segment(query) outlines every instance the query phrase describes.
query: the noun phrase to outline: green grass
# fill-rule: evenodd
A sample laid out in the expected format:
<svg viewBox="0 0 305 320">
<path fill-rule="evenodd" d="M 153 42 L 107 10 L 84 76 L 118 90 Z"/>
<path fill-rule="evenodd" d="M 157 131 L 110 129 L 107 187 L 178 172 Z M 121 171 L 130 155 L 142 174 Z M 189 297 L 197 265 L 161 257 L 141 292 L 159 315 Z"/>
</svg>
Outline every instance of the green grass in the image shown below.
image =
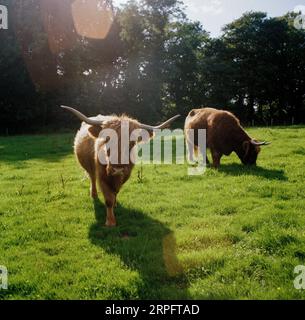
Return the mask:
<svg viewBox="0 0 305 320">
<path fill-rule="evenodd" d="M 180 298 L 197 299 L 304 299 L 305 293 L 293 288 L 294 266 L 305 263 L 305 201 L 304 196 L 305 182 L 305 128 L 299 127 L 283 128 L 261 128 L 248 130 L 254 137 L 273 141 L 272 145 L 263 149 L 256 168 L 243 167 L 235 155 L 223 159 L 221 170 L 208 169 L 204 176 L 193 177 L 187 176 L 187 165 L 144 165 L 143 170 L 143 182 L 138 180 L 139 167 L 135 168 L 132 177 L 120 194 L 116 213 L 119 226 L 114 229 L 104 228 L 105 216 L 103 200 L 94 202 L 89 198 L 89 182 L 75 160 L 72 151 L 73 134 L 0 138 L 0 265 L 7 266 L 9 273 L 9 290 L 0 290 L 0 299 L 176 299 Z"/>
</svg>

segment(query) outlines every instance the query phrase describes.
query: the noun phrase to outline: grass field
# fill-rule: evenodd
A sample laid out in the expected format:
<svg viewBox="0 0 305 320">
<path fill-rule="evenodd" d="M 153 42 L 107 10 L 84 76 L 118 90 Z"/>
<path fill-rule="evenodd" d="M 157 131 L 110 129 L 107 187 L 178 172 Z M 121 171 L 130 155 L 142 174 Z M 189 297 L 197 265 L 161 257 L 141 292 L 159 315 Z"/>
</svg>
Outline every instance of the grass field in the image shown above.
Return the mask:
<svg viewBox="0 0 305 320">
<path fill-rule="evenodd" d="M 187 165 L 144 165 L 143 170 L 143 179 L 138 179 L 139 166 L 135 168 L 133 175 L 120 194 L 116 213 L 119 226 L 114 229 L 104 228 L 105 214 L 103 199 L 93 202 L 89 196 L 89 182 L 75 160 L 72 151 L 73 134 L 2 137 L 0 143 L 0 265 L 5 265 L 9 272 L 9 290 L 0 290 L 0 299 L 260 299 L 305 299 L 305 292 L 295 290 L 293 283 L 295 266 L 305 263 L 305 128 L 299 127 L 284 128 L 259 128 L 249 130 L 253 137 L 272 141 L 272 145 L 263 149 L 256 168 L 243 167 L 235 155 L 223 159 L 220 171 L 208 169 L 204 176 L 187 177 Z"/>
</svg>

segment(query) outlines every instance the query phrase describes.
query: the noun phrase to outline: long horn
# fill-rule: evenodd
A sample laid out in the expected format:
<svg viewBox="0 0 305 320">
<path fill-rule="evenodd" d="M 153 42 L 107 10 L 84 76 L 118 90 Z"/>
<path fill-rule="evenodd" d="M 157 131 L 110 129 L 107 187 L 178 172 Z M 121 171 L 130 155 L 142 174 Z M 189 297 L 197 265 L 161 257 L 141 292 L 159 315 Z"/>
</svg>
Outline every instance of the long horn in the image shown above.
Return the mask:
<svg viewBox="0 0 305 320">
<path fill-rule="evenodd" d="M 251 143 L 255 146 L 266 146 L 271 144 L 271 142 L 265 142 L 267 141 L 262 142 L 258 142 L 254 140 L 251 140 Z"/>
<path fill-rule="evenodd" d="M 142 124 L 140 124 L 140 128 L 152 131 L 160 129 L 163 129 L 167 127 L 178 118 L 180 117 L 180 115 L 176 115 L 165 122 L 158 126 L 153 126 Z"/>
<path fill-rule="evenodd" d="M 61 108 L 65 109 L 71 112 L 72 113 L 82 121 L 90 125 L 97 126 L 99 126 L 103 125 L 104 121 L 94 120 L 87 117 L 80 112 L 72 108 L 65 106 L 61 106 Z"/>
</svg>

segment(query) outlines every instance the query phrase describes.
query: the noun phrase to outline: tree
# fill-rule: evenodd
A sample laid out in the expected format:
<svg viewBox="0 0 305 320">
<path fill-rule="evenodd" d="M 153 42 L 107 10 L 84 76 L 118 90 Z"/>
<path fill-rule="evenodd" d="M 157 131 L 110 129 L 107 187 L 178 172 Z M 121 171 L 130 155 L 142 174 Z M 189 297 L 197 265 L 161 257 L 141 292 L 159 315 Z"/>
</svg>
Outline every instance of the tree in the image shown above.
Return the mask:
<svg viewBox="0 0 305 320">
<path fill-rule="evenodd" d="M 127 113 L 143 121 L 156 122 L 177 112 L 185 115 L 193 108 L 208 106 L 231 110 L 245 123 L 305 123 L 305 57 L 303 53 L 305 45 L 305 32 L 294 27 L 295 12 L 281 17 L 272 18 L 261 12 L 248 12 L 225 27 L 221 37 L 212 39 L 199 22 L 190 22 L 184 13 L 180 2 L 176 0 L 132 0 L 120 9 L 113 8 L 111 0 L 91 0 L 87 11 L 86 1 L 64 0 L 31 0 L 27 1 L 3 0 L 3 4 L 8 6 L 10 25 L 8 30 L 0 31 L 0 41 L 4 44 L 0 48 L 0 104 L 1 108 L 0 121 L 2 132 L 20 132 L 50 125 L 61 126 L 71 122 L 79 125 L 69 114 L 59 112 L 59 104 L 72 105 L 89 115 L 119 113 Z M 98 14 L 97 21 L 101 18 L 101 10 L 113 13 L 110 27 L 103 31 L 101 24 L 90 21 L 94 36 L 90 37 L 90 31 L 81 21 L 88 21 L 92 14 Z M 78 10 L 75 18 L 75 2 L 85 10 Z"/>
<path fill-rule="evenodd" d="M 205 46 L 209 43 L 210 39 L 207 32 L 203 30 L 199 22 L 190 22 L 182 20 L 178 22 L 170 23 L 168 30 L 168 39 L 166 43 L 166 52 L 164 72 L 165 80 L 164 86 L 165 88 L 164 92 L 166 101 L 169 108 L 175 108 L 180 113 L 185 115 L 195 106 L 199 106 L 206 102 L 206 98 L 207 86 L 203 72 L 202 64 L 205 59 Z"/>
</svg>

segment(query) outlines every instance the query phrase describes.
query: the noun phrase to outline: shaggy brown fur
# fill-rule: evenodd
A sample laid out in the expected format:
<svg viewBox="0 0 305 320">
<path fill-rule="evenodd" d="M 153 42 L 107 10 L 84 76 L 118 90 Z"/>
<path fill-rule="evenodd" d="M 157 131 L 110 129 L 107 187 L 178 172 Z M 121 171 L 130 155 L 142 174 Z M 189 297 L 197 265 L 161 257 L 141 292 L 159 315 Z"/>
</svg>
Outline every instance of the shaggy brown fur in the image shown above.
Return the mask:
<svg viewBox="0 0 305 320">
<path fill-rule="evenodd" d="M 111 227 L 116 226 L 116 219 L 114 213 L 114 207 L 116 203 L 116 199 L 119 192 L 124 183 L 128 180 L 131 174 L 134 165 L 131 161 L 129 164 L 121 164 L 121 156 L 120 152 L 121 148 L 121 126 L 122 120 L 128 121 L 130 133 L 139 128 L 139 124 L 136 120 L 123 116 L 121 117 L 113 116 L 102 126 L 93 126 L 83 123 L 79 131 L 76 136 L 74 147 L 76 156 L 79 162 L 89 175 L 91 182 L 91 197 L 96 199 L 97 195 L 96 181 L 98 181 L 104 196 L 107 210 L 106 226 Z M 102 165 L 98 158 L 98 152 L 106 152 L 103 148 L 105 141 L 99 138 L 99 135 L 102 129 L 114 129 L 118 135 L 119 140 L 118 151 L 118 156 L 119 164 L 111 164 L 109 161 L 108 165 Z M 130 142 L 129 150 L 135 146 L 136 142 Z M 99 120 L 99 116 L 91 119 Z M 108 150 L 106 157 L 110 156 L 109 151 Z M 150 138 L 154 135 L 151 133 Z"/>
<path fill-rule="evenodd" d="M 76 157 L 81 165 L 89 174 L 91 181 L 91 197 L 97 198 L 96 180 L 98 180 L 101 189 L 104 195 L 107 211 L 106 226 L 112 227 L 116 225 L 116 221 L 114 213 L 114 207 L 116 203 L 116 197 L 124 183 L 129 179 L 136 159 L 136 152 L 135 145 L 139 142 L 146 142 L 153 137 L 155 130 L 161 130 L 166 128 L 181 115 L 177 115 L 157 126 L 152 126 L 143 124 L 124 115 L 120 117 L 116 116 L 100 116 L 89 118 L 77 110 L 66 106 L 60 107 L 72 113 L 82 121 L 82 126 L 76 136 L 74 145 Z M 128 128 L 129 132 L 125 132 Z M 122 133 L 125 136 L 121 137 Z"/>
<path fill-rule="evenodd" d="M 236 152 L 242 163 L 248 165 L 255 165 L 260 151 L 259 145 L 264 145 L 264 144 L 250 138 L 249 136 L 241 126 L 239 120 L 231 113 L 226 111 L 209 108 L 205 108 L 201 109 L 195 109 L 191 111 L 186 119 L 185 126 L 185 133 L 189 154 L 189 158 L 192 162 L 193 160 L 194 151 L 196 154 L 198 150 L 198 129 L 207 129 L 207 146 L 211 151 L 213 162 L 213 166 L 217 169 L 220 165 L 220 160 L 223 155 L 229 156 L 232 152 Z M 188 129 L 194 129 L 194 143 L 191 141 Z"/>
</svg>

